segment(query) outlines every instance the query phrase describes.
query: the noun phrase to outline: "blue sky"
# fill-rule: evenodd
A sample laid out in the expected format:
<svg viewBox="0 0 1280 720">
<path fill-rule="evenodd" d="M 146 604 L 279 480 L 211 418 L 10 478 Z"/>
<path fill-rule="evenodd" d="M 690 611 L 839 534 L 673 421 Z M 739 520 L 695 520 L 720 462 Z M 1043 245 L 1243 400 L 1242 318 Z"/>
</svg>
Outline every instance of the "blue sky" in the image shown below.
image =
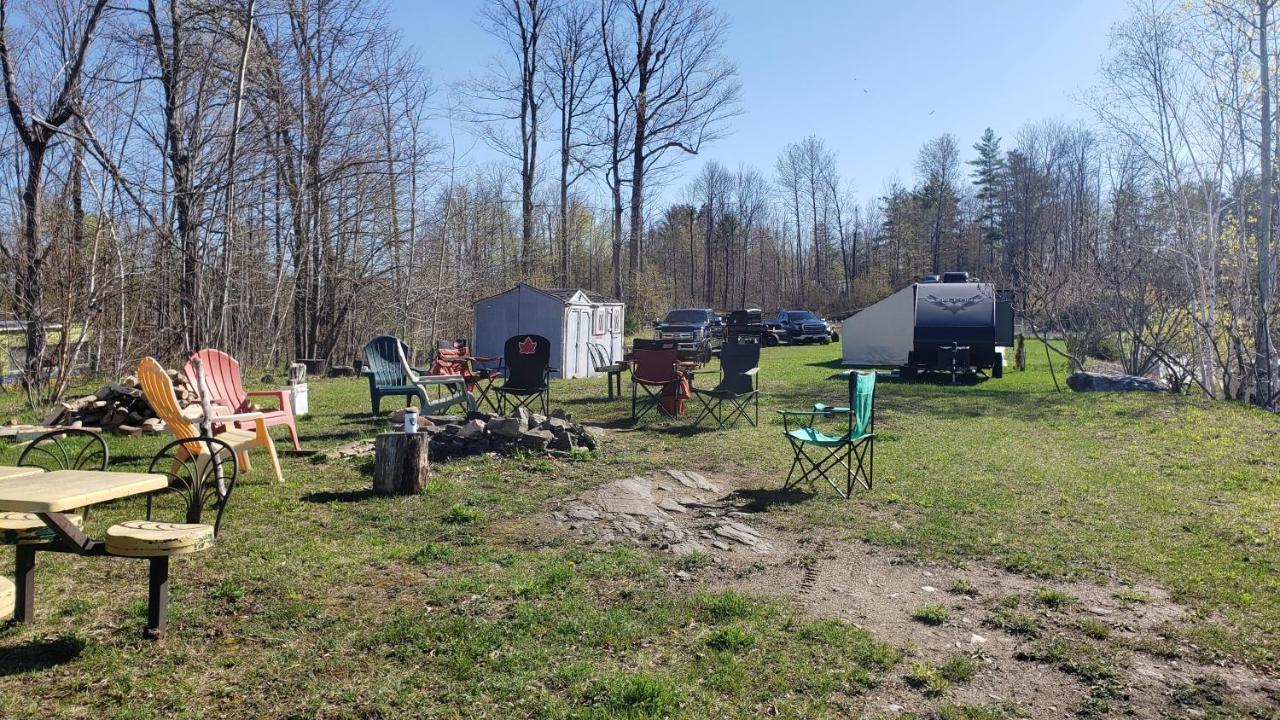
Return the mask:
<svg viewBox="0 0 1280 720">
<path fill-rule="evenodd" d="M 738 64 L 743 88 L 743 114 L 732 121 L 732 133 L 683 167 L 686 177 L 696 172 L 704 157 L 719 159 L 731 168 L 746 162 L 769 174 L 783 145 L 815 133 L 839 153 L 842 174 L 855 182 L 861 197 L 878 196 L 893 175 L 910 183 L 917 149 L 927 140 L 945 132 L 955 133 L 966 152 L 988 125 L 1005 138 L 1006 148 L 1021 125 L 1046 118 L 1086 118 L 1077 97 L 1093 83 L 1113 24 L 1129 14 L 1125 0 L 956 0 L 951 2 L 918 0 L 720 0 L 720 7 L 731 19 L 725 53 Z M 481 30 L 476 21 L 484 0 L 391 0 L 392 16 L 442 89 L 479 69 L 498 52 L 498 44 Z M 667 199 L 678 197 L 682 179 L 663 192 Z M 475 159 L 493 157 L 486 149 L 476 148 Z"/>
</svg>

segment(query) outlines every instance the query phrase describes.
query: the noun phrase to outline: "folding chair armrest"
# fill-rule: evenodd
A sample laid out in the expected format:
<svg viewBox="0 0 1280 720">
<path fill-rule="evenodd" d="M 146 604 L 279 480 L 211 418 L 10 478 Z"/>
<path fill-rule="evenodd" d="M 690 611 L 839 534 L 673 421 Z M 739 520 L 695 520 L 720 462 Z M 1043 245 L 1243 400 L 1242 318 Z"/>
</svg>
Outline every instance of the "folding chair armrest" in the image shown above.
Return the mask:
<svg viewBox="0 0 1280 720">
<path fill-rule="evenodd" d="M 823 417 L 831 416 L 833 413 L 818 411 L 798 411 L 780 410 L 776 413 L 783 416 L 800 416 Z"/>
</svg>

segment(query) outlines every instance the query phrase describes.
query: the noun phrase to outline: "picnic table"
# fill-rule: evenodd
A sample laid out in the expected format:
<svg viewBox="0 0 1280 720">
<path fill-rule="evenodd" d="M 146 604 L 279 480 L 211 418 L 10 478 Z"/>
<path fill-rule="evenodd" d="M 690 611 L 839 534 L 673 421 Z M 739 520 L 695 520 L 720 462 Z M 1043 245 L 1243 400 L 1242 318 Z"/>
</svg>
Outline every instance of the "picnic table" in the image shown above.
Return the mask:
<svg viewBox="0 0 1280 720">
<path fill-rule="evenodd" d="M 43 473 L 44 469 L 37 467 L 13 467 L 5 466 L 0 468 L 0 480 L 29 476 Z"/>
<path fill-rule="evenodd" d="M 71 553 L 87 557 L 107 555 L 105 544 L 84 534 L 68 516 L 69 512 L 114 500 L 151 493 L 168 487 L 169 479 L 160 474 L 79 470 L 57 470 L 44 473 L 37 468 L 0 468 L 0 512 L 34 513 L 56 536 L 51 542 L 20 544 L 16 547 L 15 578 L 16 592 L 14 622 L 25 623 L 34 620 L 35 569 L 37 551 Z M 156 635 L 162 630 L 167 586 L 167 564 L 163 566 L 163 577 L 157 577 L 161 563 L 152 563 L 147 634 Z M 32 471 L 25 475 L 15 471 Z"/>
</svg>

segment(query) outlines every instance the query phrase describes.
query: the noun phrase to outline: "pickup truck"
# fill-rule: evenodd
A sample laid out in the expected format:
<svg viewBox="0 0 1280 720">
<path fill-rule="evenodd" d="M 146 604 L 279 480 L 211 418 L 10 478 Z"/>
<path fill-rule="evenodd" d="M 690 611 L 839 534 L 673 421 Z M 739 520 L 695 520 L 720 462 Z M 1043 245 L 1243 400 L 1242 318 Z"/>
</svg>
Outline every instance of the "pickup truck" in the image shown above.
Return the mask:
<svg viewBox="0 0 1280 720">
<path fill-rule="evenodd" d="M 831 340 L 831 332 L 826 322 L 811 311 L 805 310 L 782 310 L 778 315 L 775 321 L 781 330 L 781 339 L 790 344 L 797 344 L 817 342 L 823 344 L 828 344 Z"/>
<path fill-rule="evenodd" d="M 724 333 L 724 322 L 712 309 L 702 308 L 685 308 L 670 310 L 664 318 L 655 322 L 655 339 L 676 341 L 678 349 L 686 353 L 695 352 L 709 358 L 712 352 L 722 345 Z"/>
</svg>

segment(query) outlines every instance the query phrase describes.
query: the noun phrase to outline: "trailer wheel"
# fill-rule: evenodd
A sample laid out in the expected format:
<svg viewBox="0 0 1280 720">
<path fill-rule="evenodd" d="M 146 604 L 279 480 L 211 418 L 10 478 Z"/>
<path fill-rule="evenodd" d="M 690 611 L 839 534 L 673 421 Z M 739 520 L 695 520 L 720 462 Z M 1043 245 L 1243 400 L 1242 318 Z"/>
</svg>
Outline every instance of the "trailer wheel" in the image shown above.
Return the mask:
<svg viewBox="0 0 1280 720">
<path fill-rule="evenodd" d="M 998 379 L 1002 378 L 1003 374 L 1003 363 L 998 358 L 996 362 L 992 368 L 991 377 L 994 379 Z"/>
</svg>

